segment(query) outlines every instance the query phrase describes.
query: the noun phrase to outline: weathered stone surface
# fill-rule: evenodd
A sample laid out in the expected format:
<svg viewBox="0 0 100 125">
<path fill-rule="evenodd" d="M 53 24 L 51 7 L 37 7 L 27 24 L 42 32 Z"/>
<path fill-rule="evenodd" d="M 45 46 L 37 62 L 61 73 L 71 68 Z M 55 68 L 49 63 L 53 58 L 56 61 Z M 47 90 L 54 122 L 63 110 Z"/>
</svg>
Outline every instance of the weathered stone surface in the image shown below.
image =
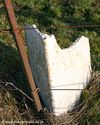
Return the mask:
<svg viewBox="0 0 100 125">
<path fill-rule="evenodd" d="M 61 49 L 58 45 L 54 36 L 55 35 L 51 35 L 43 34 L 37 29 L 36 30 L 36 26 L 26 25 L 28 26 L 25 27 L 30 28 L 34 27 L 34 29 L 28 30 L 25 31 L 26 40 L 28 48 L 29 54 L 29 58 L 31 67 L 33 74 L 33 76 L 37 85 L 40 89 L 40 94 L 42 101 L 44 105 L 50 112 L 54 112 L 54 114 L 59 115 L 62 113 L 72 110 L 77 100 L 79 100 L 82 89 L 88 84 L 90 78 L 91 68 L 90 49 L 89 43 L 89 39 L 83 36 L 82 36 L 75 41 L 70 47 L 65 49 Z M 70 89 L 72 90 L 67 90 Z"/>
</svg>

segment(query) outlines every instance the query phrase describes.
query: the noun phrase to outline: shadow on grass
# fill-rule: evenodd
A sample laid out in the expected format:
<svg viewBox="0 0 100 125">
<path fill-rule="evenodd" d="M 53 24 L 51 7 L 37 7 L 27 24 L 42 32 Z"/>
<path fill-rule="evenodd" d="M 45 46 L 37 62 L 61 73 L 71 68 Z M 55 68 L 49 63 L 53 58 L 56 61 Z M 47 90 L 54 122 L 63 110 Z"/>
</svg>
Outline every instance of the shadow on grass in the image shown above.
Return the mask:
<svg viewBox="0 0 100 125">
<path fill-rule="evenodd" d="M 27 94 L 28 95 L 31 97 L 31 92 L 27 82 L 26 75 L 24 74 L 22 62 L 19 54 L 17 50 L 17 49 L 14 48 L 0 41 L 0 80 L 4 81 L 2 82 L 7 82 L 12 83 Z M 13 97 L 17 100 L 18 104 L 19 107 L 20 102 L 22 102 L 24 107 L 22 108 L 26 108 L 24 102 L 23 98 L 25 99 L 25 103 L 30 107 L 31 111 L 34 116 L 35 117 L 40 119 L 40 118 L 44 119 L 44 117 L 40 114 L 37 113 L 34 103 L 28 100 L 27 98 L 23 97 L 23 95 L 17 91 L 15 90 L 10 91 L 8 90 Z M 13 88 L 8 86 L 7 89 L 12 89 L 10 88 L 15 89 Z M 1 82 L 0 84 L 3 85 Z M 21 112 L 20 110 L 19 112 Z"/>
</svg>

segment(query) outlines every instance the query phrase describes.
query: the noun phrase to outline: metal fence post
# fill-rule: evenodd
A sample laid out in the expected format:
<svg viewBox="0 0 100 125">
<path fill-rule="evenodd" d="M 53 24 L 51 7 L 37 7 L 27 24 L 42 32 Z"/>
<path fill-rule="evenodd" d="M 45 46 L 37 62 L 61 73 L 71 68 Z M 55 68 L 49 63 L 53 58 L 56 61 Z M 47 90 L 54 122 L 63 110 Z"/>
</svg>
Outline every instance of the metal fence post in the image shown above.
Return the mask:
<svg viewBox="0 0 100 125">
<path fill-rule="evenodd" d="M 32 93 L 32 95 L 35 101 L 36 106 L 38 111 L 41 111 L 42 110 L 42 106 L 38 93 L 38 87 L 37 89 L 32 75 L 32 74 L 30 66 L 28 60 L 27 55 L 24 49 L 23 39 L 22 38 L 19 33 L 19 29 L 18 28 L 16 19 L 13 8 L 11 1 L 12 0 L 4 0 L 4 5 L 6 9 L 10 23 L 13 33 L 14 38 L 16 42 L 18 49 L 22 59 L 26 74 L 28 80 Z"/>
</svg>

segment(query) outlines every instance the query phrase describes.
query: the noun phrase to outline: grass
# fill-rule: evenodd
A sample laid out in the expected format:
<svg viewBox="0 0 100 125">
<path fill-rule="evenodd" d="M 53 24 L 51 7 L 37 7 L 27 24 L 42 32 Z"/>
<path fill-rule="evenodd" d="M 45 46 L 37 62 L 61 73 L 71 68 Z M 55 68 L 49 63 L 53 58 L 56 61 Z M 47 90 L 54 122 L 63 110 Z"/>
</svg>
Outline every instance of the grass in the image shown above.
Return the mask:
<svg viewBox="0 0 100 125">
<path fill-rule="evenodd" d="M 19 104 L 13 97 L 10 92 L 10 91 L 6 90 L 8 89 L 4 87 L 1 89 L 0 90 L 0 121 L 27 121 L 31 120 L 35 121 L 36 120 L 40 120 L 40 119 L 44 121 L 44 124 L 49 124 L 49 123 L 53 125 L 99 125 L 100 123 L 100 73 L 96 72 L 94 72 L 91 80 L 89 85 L 88 85 L 86 89 L 83 90 L 81 98 L 81 102 L 80 103 L 73 111 L 66 114 L 60 115 L 62 116 L 55 117 L 54 115 L 50 114 L 47 113 L 46 115 L 48 116 L 47 119 L 42 118 L 36 113 L 36 111 L 35 109 L 32 113 L 32 109 L 31 111 L 28 104 L 25 100 L 24 95 L 22 100 Z M 35 115 L 37 114 L 37 116 Z M 49 118 L 49 122 L 48 120 Z M 21 125 L 21 123 L 19 124 Z"/>
<path fill-rule="evenodd" d="M 55 20 L 57 19 L 52 20 L 52 15 L 49 19 L 48 17 L 51 15 L 45 15 L 45 12 L 40 12 L 41 8 L 35 8 L 29 7 L 33 4 L 28 4 L 27 1 L 23 4 L 23 0 L 18 0 L 18 2 L 15 2 L 15 0 L 13 0 L 14 2 L 15 13 L 16 13 L 18 23 L 22 26 L 27 23 L 28 23 L 32 24 L 33 22 L 39 26 L 41 30 L 46 32 L 49 33 L 54 33 L 57 38 L 59 45 L 63 48 L 67 47 L 80 35 L 84 35 L 90 38 L 91 54 L 92 62 L 92 66 L 94 70 L 92 76 L 90 83 L 87 87 L 87 88 L 83 90 L 81 97 L 81 101 L 79 106 L 71 112 L 67 114 L 63 114 L 62 116 L 58 117 L 56 117 L 51 114 L 46 113 L 47 119 L 42 118 L 43 119 L 46 125 L 46 123 L 56 125 L 99 125 L 100 123 L 100 68 L 99 70 L 100 64 L 100 53 L 99 55 L 100 49 L 100 36 L 99 38 L 100 33 L 98 29 L 95 30 L 91 29 L 54 29 L 47 29 L 46 25 L 51 26 L 53 20 L 53 24 L 62 25 L 67 25 L 62 21 Z M 26 76 L 25 75 L 23 71 L 23 65 L 14 41 L 12 35 L 8 32 L 0 32 L 0 85 L 2 85 L 2 81 L 5 82 L 10 82 L 17 86 L 19 88 L 30 96 L 30 90 L 27 84 Z M 34 120 L 41 119 L 41 117 L 35 110 L 33 102 L 31 102 L 24 96 L 19 92 L 14 90 L 15 91 L 8 91 L 8 90 L 4 85 L 2 89 L 0 86 L 0 121 L 13 120 L 17 121 L 28 120 Z M 3 4 L 0 3 L 0 29 L 8 28 L 10 27 L 8 22 L 7 19 L 3 5 Z M 40 23 L 40 18 L 42 15 L 41 21 Z M 48 21 L 47 25 L 45 23 Z M 36 5 L 38 5 L 37 2 Z"/>
</svg>

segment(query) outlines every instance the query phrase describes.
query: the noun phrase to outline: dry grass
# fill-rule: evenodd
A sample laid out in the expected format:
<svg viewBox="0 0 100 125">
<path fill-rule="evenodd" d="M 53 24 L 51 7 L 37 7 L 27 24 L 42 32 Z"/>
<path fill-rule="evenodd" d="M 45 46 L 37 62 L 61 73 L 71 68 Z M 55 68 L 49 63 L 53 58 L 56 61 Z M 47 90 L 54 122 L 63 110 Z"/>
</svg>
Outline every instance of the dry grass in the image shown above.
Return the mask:
<svg viewBox="0 0 100 125">
<path fill-rule="evenodd" d="M 47 121 L 47 124 L 54 125 L 99 125 L 100 123 L 100 73 L 98 72 L 94 73 L 93 74 L 93 75 L 89 85 L 88 85 L 86 89 L 84 89 L 81 97 L 81 101 L 80 105 L 77 106 L 72 112 L 65 114 L 62 115 L 58 117 L 53 116 L 55 115 L 50 114 L 46 114 L 47 117 L 48 115 L 49 122 Z M 0 91 L 0 121 L 24 121 L 37 120 L 35 113 L 37 111 L 33 111 L 33 114 L 31 111 L 24 99 L 24 97 L 21 104 L 21 101 L 18 105 L 18 103 L 12 96 L 8 91 L 1 88 Z M 46 124 L 45 122 L 47 120 L 46 117 L 44 123 L 43 124 L 43 125 Z M 40 118 L 39 115 L 37 115 L 39 120 Z M 40 120 L 44 120 L 44 119 L 42 119 Z M 22 125 L 22 123 L 19 124 Z M 25 123 L 23 124 L 25 125 Z M 5 125 L 4 123 L 3 125 Z"/>
<path fill-rule="evenodd" d="M 92 78 L 89 85 L 88 85 L 86 89 L 84 89 L 81 97 L 81 102 L 82 100 L 81 104 L 70 114 L 73 116 L 71 123 L 73 122 L 77 125 L 99 125 L 100 123 L 100 73 L 98 72 L 94 73 L 93 72 Z"/>
</svg>

